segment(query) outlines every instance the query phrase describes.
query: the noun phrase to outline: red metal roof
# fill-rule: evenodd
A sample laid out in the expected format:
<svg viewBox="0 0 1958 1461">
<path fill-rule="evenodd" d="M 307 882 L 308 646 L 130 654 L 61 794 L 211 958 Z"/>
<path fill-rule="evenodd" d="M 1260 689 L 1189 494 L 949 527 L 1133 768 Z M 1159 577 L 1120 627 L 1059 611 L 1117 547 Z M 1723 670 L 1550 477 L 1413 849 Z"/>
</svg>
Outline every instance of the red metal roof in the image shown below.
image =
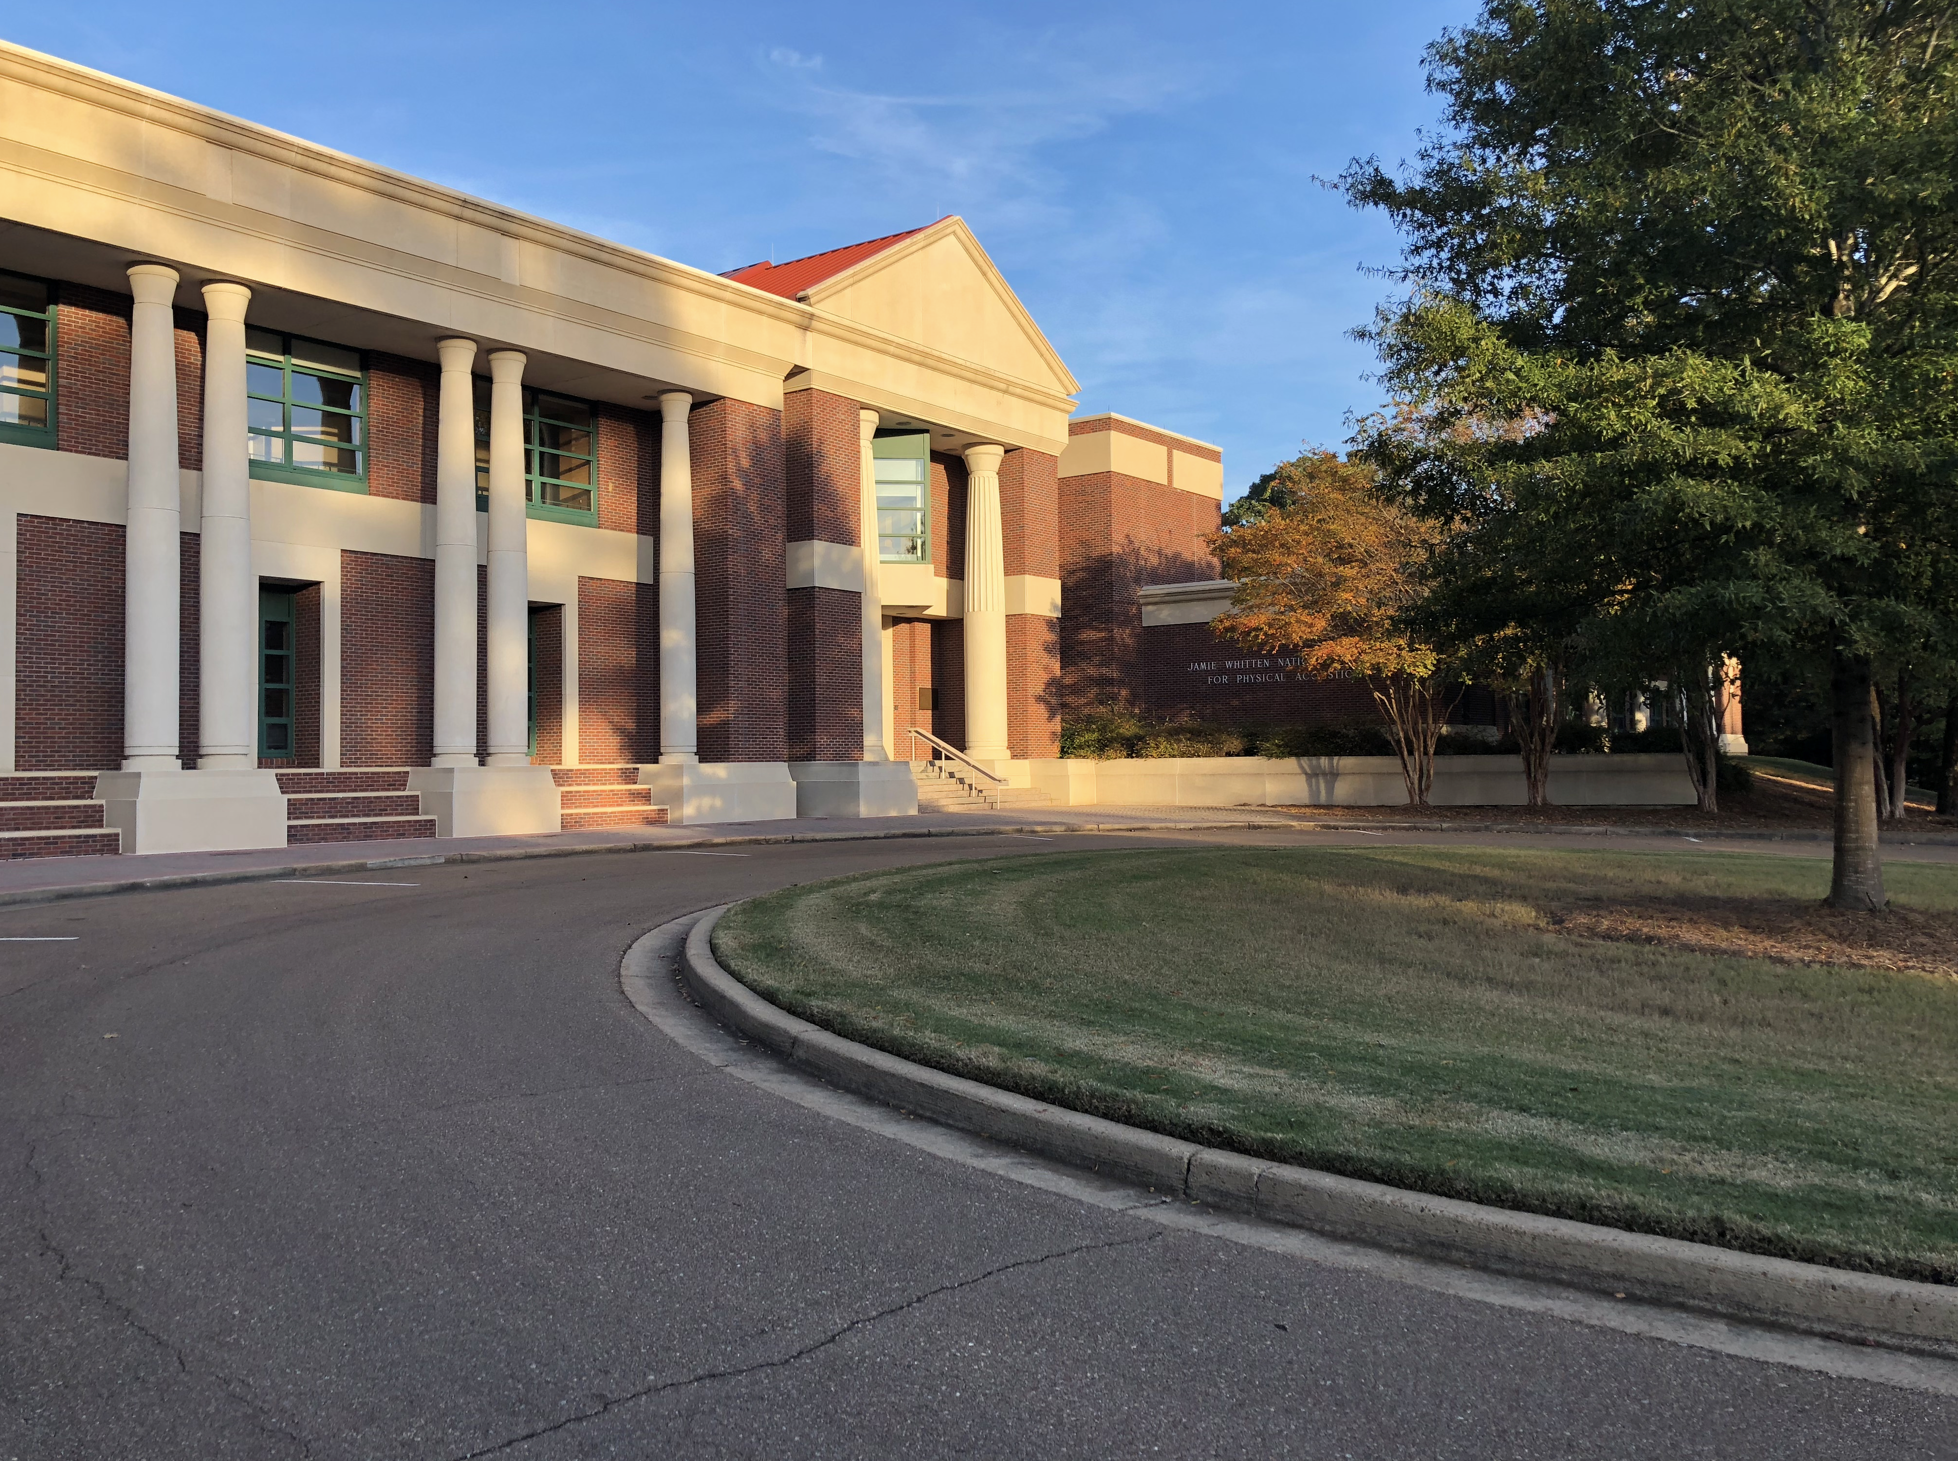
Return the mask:
<svg viewBox="0 0 1958 1461">
<path fill-rule="evenodd" d="M 722 276 L 788 299 L 793 299 L 818 284 L 922 231 L 911 230 L 835 249 L 779 264 L 761 262 L 728 272 Z"/>
</svg>

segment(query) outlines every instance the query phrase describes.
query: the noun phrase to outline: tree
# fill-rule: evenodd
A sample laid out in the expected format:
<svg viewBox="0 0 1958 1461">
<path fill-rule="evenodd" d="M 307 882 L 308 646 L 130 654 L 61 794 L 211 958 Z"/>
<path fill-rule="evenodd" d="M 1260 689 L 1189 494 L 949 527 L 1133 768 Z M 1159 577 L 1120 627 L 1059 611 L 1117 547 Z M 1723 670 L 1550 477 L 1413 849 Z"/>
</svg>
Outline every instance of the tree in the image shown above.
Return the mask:
<svg viewBox="0 0 1958 1461">
<path fill-rule="evenodd" d="M 1380 496 L 1371 471 L 1324 451 L 1311 451 L 1277 469 L 1291 505 L 1269 509 L 1252 521 L 1212 535 L 1207 544 L 1237 588 L 1232 610 L 1212 622 L 1216 632 L 1267 652 L 1295 651 L 1310 672 L 1363 677 L 1390 728 L 1411 806 L 1428 806 L 1436 747 L 1451 701 L 1437 681 L 1438 657 L 1433 647 L 1406 631 L 1402 619 L 1420 595 L 1420 567 L 1436 541 L 1431 527 L 1406 510 Z"/>
<path fill-rule="evenodd" d="M 1834 907 L 1882 908 L 1871 706 L 1873 663 L 1943 627 L 1949 607 L 1932 589 L 1958 530 L 1958 16 L 1938 0 L 1519 0 L 1496 4 L 1428 50 L 1429 85 L 1447 99 L 1447 122 L 1403 180 L 1360 162 L 1342 180 L 1353 201 L 1389 211 L 1406 238 L 1408 295 L 1372 328 L 1393 392 L 1438 417 L 1533 423 L 1533 429 L 1461 448 L 1447 444 L 1400 463 L 1370 449 L 1394 489 L 1431 513 L 1512 520 L 1516 537 L 1561 544 L 1555 574 L 1582 594 L 1588 630 L 1658 632 L 1680 671 L 1721 663 L 1723 653 L 1807 654 L 1829 661 L 1837 763 Z"/>
</svg>

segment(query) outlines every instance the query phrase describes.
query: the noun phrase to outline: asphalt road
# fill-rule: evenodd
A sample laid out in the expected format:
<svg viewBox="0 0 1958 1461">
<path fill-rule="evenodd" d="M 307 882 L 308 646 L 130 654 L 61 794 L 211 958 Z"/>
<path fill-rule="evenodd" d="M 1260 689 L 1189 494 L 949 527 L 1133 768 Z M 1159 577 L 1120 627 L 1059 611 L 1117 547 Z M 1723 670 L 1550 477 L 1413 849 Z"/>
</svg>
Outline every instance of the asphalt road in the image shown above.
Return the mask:
<svg viewBox="0 0 1958 1461">
<path fill-rule="evenodd" d="M 1074 838 L 797 844 L 709 854 L 665 852 L 379 871 L 338 882 L 259 883 L 0 911 L 0 1458 L 1180 1456 L 1427 1457 L 1952 1457 L 1958 1454 L 1958 1394 L 1745 1358 L 1175 1226 L 1000 1176 L 830 1116 L 719 1069 L 642 1018 L 620 993 L 619 959 L 635 938 L 672 917 L 762 889 L 865 868 L 1119 840 Z"/>
</svg>

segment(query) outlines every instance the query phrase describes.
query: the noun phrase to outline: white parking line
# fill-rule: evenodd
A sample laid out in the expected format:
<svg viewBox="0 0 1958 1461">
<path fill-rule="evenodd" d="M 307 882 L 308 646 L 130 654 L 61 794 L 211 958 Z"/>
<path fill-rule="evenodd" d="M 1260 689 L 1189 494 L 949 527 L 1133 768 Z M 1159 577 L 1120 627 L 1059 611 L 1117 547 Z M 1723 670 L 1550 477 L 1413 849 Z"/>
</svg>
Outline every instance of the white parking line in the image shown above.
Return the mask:
<svg viewBox="0 0 1958 1461">
<path fill-rule="evenodd" d="M 14 936 L 10 937 L 0 937 L 0 942 L 36 942 L 77 941 L 78 936 Z"/>
<path fill-rule="evenodd" d="M 750 854 L 739 854 L 686 849 L 670 849 L 671 855 L 694 855 L 743 858 L 751 856 Z"/>
<path fill-rule="evenodd" d="M 281 883 L 298 884 L 356 886 L 418 887 L 419 883 L 405 882 L 391 882 L 375 880 L 290 879 L 274 880 Z"/>
</svg>

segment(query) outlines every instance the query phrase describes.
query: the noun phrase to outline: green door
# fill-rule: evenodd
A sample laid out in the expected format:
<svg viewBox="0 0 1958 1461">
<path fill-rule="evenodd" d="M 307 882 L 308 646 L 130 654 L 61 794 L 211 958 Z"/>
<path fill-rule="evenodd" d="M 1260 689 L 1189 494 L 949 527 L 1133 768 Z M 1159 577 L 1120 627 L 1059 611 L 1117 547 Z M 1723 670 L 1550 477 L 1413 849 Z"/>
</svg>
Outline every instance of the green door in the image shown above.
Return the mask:
<svg viewBox="0 0 1958 1461">
<path fill-rule="evenodd" d="M 290 759 L 295 756 L 294 729 L 294 704 L 296 681 L 296 653 L 292 593 L 273 590 L 260 590 L 260 680 L 259 755 L 273 759 Z"/>
</svg>

